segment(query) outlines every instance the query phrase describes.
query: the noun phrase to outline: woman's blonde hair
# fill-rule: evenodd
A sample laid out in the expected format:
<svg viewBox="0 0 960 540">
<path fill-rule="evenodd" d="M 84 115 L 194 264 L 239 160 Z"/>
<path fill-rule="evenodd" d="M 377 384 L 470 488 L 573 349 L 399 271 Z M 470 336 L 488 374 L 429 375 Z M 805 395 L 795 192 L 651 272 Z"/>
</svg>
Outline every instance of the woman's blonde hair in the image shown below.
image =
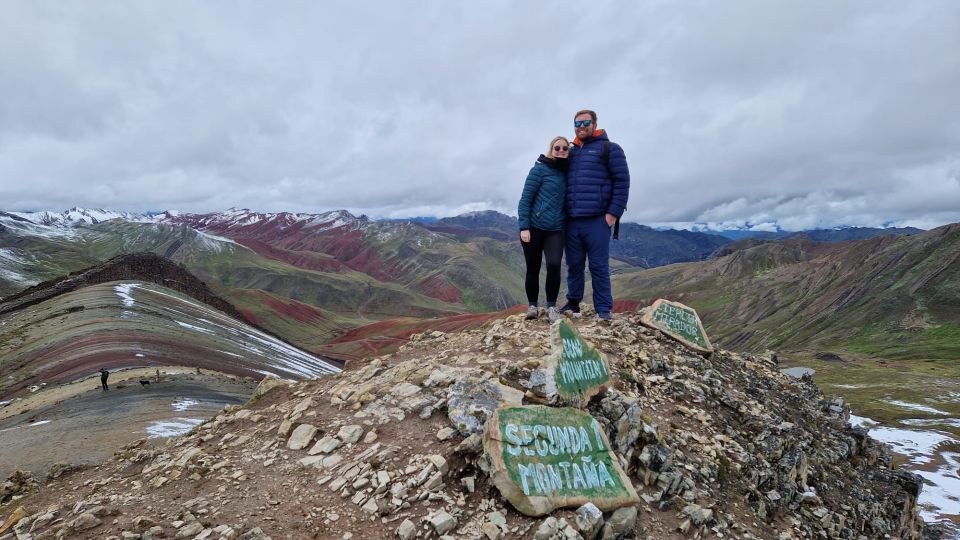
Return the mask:
<svg viewBox="0 0 960 540">
<path fill-rule="evenodd" d="M 548 157 L 552 157 L 553 147 L 558 140 L 563 140 L 567 143 L 568 147 L 570 144 L 569 140 L 563 136 L 557 136 L 552 139 L 548 147 L 548 151 L 545 155 Z"/>
</svg>

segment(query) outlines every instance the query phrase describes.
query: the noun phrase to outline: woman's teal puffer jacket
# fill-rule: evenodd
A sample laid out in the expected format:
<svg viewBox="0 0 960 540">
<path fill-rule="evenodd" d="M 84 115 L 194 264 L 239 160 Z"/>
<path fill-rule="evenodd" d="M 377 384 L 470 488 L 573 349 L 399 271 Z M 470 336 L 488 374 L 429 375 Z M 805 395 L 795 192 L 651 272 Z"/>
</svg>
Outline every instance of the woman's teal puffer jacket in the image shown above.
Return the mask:
<svg viewBox="0 0 960 540">
<path fill-rule="evenodd" d="M 565 217 L 564 200 L 566 188 L 566 160 L 557 160 L 541 155 L 530 171 L 525 182 L 518 207 L 519 225 L 519 230 L 526 230 L 532 227 L 547 231 L 556 231 L 563 230 Z"/>
</svg>

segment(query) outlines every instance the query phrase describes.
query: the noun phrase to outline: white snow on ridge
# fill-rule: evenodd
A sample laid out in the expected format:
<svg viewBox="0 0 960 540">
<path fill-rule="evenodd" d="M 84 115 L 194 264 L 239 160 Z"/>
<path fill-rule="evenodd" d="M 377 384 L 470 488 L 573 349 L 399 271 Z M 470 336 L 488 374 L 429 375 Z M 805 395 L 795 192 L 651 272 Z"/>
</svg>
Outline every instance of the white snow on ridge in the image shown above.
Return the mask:
<svg viewBox="0 0 960 540">
<path fill-rule="evenodd" d="M 236 337 L 230 340 L 231 344 L 258 356 L 268 358 L 272 365 L 305 378 L 311 378 L 339 372 L 340 368 L 322 359 L 294 347 L 274 337 L 203 304 L 189 300 L 146 286 L 140 286 L 142 291 L 166 297 L 191 306 L 203 313 L 206 318 L 197 318 L 198 322 L 217 327 Z M 180 327 L 190 329 L 208 335 L 218 335 L 214 330 L 181 321 L 174 320 Z M 183 317 L 190 317 L 190 315 L 170 308 L 165 309 Z"/>
<path fill-rule="evenodd" d="M 214 251 L 219 252 L 226 248 L 233 247 L 237 247 L 249 250 L 246 246 L 242 246 L 231 239 L 215 235 L 194 229 L 196 230 L 198 243 L 203 247 Z"/>
<path fill-rule="evenodd" d="M 77 232 L 72 229 L 47 225 L 29 218 L 29 214 L 13 212 L 8 213 L 25 219 L 28 221 L 23 221 L 6 217 L 0 216 L 0 220 L 9 232 L 21 236 L 32 236 L 46 238 L 61 238 L 72 239 L 77 237 Z"/>
<path fill-rule="evenodd" d="M 38 280 L 31 279 L 20 273 L 25 265 L 27 264 L 26 257 L 19 252 L 23 251 L 15 248 L 0 248 L 0 278 L 15 282 L 24 285 L 32 285 L 38 283 Z"/>
<path fill-rule="evenodd" d="M 139 287 L 139 285 L 134 283 L 122 283 L 114 287 L 114 289 L 117 294 L 122 300 L 125 307 L 135 307 L 135 301 L 131 294 L 132 290 Z"/>
<path fill-rule="evenodd" d="M 59 213 L 49 211 L 27 212 L 9 212 L 13 214 L 25 218 L 36 224 L 49 226 L 66 227 L 74 227 L 80 225 L 91 225 L 114 219 L 121 219 L 138 222 L 149 222 L 156 221 L 155 217 L 145 214 L 97 209 L 88 209 L 76 207 Z"/>
<path fill-rule="evenodd" d="M 209 329 L 197 326 L 187 323 L 180 321 L 173 321 L 181 327 L 193 330 L 209 335 L 215 335 L 215 332 Z"/>
</svg>

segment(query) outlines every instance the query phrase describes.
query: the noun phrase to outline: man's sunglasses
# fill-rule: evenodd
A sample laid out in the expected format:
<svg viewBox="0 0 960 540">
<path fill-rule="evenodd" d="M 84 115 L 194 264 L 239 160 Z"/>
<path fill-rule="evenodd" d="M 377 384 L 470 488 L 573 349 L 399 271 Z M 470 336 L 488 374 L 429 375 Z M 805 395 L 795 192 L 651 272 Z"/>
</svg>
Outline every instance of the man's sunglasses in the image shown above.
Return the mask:
<svg viewBox="0 0 960 540">
<path fill-rule="evenodd" d="M 559 152 L 563 151 L 564 152 L 569 150 L 569 146 L 560 146 L 558 145 L 553 147 L 554 152 Z"/>
<path fill-rule="evenodd" d="M 582 127 L 587 127 L 591 126 L 592 122 L 591 118 L 585 120 L 575 121 L 573 125 L 577 128 Z"/>
</svg>

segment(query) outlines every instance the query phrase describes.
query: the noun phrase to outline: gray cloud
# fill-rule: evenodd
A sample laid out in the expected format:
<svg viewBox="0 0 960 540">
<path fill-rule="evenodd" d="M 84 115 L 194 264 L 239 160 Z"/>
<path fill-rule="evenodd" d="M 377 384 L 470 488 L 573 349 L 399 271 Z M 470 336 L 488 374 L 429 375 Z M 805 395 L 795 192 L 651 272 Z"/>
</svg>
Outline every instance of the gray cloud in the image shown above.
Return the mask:
<svg viewBox="0 0 960 540">
<path fill-rule="evenodd" d="M 909 224 L 927 227 L 960 220 L 960 56 L 960 4 L 943 0 L 918 3 L 752 2 L 641 3 L 592 2 L 587 10 L 559 4 L 417 2 L 359 6 L 348 3 L 285 2 L 280 6 L 249 2 L 102 2 L 95 6 L 45 2 L 7 3 L 0 26 L 0 199 L 4 209 L 56 209 L 77 205 L 132 210 L 214 211 L 236 206 L 265 210 L 315 211 L 341 207 L 375 216 L 445 215 L 489 207 L 513 213 L 525 173 L 551 136 L 571 133 L 571 113 L 584 106 L 598 109 L 601 125 L 626 149 L 634 181 L 627 219 L 648 223 L 779 223 L 786 228 L 849 225 Z"/>
</svg>

